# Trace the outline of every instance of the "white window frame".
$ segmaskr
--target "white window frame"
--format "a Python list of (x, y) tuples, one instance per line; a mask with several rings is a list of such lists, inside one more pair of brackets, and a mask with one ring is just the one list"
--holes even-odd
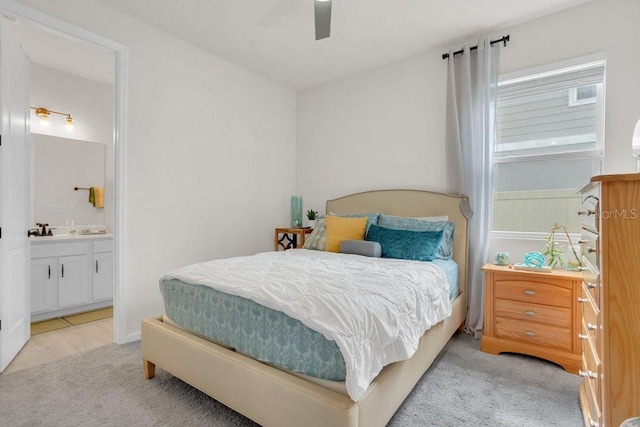
[[(593, 167), (594, 175), (601, 174), (603, 169), (604, 149), (604, 111), (605, 89), (604, 84), (598, 84), (596, 96), (594, 102), (598, 103), (597, 108), (598, 115), (596, 119), (596, 149), (563, 152), (528, 155), (508, 155), (494, 156), (493, 164), (522, 162), (540, 160), (575, 159), (589, 157), (593, 159)], [(603, 52), (571, 59), (564, 61), (500, 75), (498, 82), (521, 79), (527, 79), (531, 76), (539, 74), (544, 75), (562, 69), (599, 61), (606, 61), (606, 53)], [(526, 240), (539, 240), (547, 236), (548, 232), (533, 232), (490, 230), (491, 238)], [(575, 242), (580, 238), (580, 234), (570, 233), (570, 238)], [(603, 81), (606, 81), (606, 67)], [(559, 237), (561, 241), (565, 236)]]
[(569, 96), (568, 105), (571, 107), (582, 105), (592, 104), (597, 102), (597, 94), (593, 97), (578, 99), (578, 88), (570, 88), (568, 96)]

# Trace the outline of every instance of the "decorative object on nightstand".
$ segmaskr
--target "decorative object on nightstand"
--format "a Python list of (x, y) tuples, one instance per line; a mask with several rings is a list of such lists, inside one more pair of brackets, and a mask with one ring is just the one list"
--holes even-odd
[(510, 258), (508, 253), (506, 252), (497, 252), (495, 256), (495, 264), (498, 265), (505, 266), (509, 264)]
[(315, 223), (317, 218), (318, 212), (312, 209), (310, 209), (306, 213), (309, 225), (309, 227), (314, 228), (315, 228)]
[(302, 227), (303, 223), (303, 219), (302, 215), (303, 209), (303, 200), (302, 196), (291, 196), (291, 228), (298, 228)]
[(579, 374), (584, 378), (579, 388), (580, 400), (585, 426), (619, 427), (627, 418), (640, 416), (640, 288), (638, 281), (640, 274), (640, 184), (640, 173), (618, 175), (605, 175), (593, 177), (590, 184), (582, 189), (582, 205), (580, 210), (582, 267), (583, 283), (579, 302), (582, 309), (582, 326), (579, 337), (582, 344), (582, 366)]
[(523, 263), (517, 263), (513, 265), (514, 269), (519, 270), (523, 270), (547, 273), (551, 272), (551, 267), (545, 265), (545, 257), (539, 252), (536, 251), (527, 253), (524, 257)]
[(296, 248), (298, 249), (303, 247), (307, 235), (314, 231), (310, 228), (275, 228), (274, 245), (274, 250), (277, 251), (281, 249), (284, 250)]
[(482, 269), (485, 273), (485, 303), (484, 334), (481, 340), (481, 350), (493, 354), (509, 352), (531, 355), (555, 362), (571, 373), (577, 373), (581, 363), (581, 347), (578, 337), (580, 313), (577, 297), (580, 291), (581, 281), (581, 273), (555, 270), (548, 272), (530, 270), (520, 271), (487, 263)]
[[(545, 238), (546, 242), (547, 242), (545, 251), (541, 254), (547, 258), (547, 265), (554, 269), (558, 264), (562, 267), (576, 272), (581, 265), (580, 259), (574, 247), (568, 232), (564, 226), (557, 223), (555, 223)], [(573, 255), (573, 258), (565, 263), (563, 252), (560, 246), (555, 240), (555, 233), (559, 231), (563, 231), (567, 239), (568, 243)]]

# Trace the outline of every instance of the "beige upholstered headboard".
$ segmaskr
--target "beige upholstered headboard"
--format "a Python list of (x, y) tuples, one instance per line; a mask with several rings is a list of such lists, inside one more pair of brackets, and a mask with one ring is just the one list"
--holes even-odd
[(384, 213), (390, 215), (413, 217), (448, 215), (450, 221), (455, 222), (453, 258), (459, 264), (459, 293), (466, 293), (467, 289), (468, 226), (468, 221), (463, 212), (468, 212), (468, 198), (464, 196), (417, 190), (378, 190), (358, 193), (326, 201), (326, 213), (346, 214), (361, 213)]

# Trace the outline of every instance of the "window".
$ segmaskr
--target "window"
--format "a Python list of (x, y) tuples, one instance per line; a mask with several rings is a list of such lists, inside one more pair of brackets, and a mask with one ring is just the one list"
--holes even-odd
[(556, 223), (564, 224), (571, 233), (579, 233), (578, 213), (581, 198), (577, 193), (594, 174), (600, 173), (602, 158), (602, 135), (604, 80), (605, 60), (592, 58), (579, 60), (499, 77), (496, 111), (496, 141), (494, 151), (494, 205), (491, 230), (516, 233), (546, 232)]
[(574, 88), (569, 89), (569, 106), (571, 107), (580, 105), (596, 103), (597, 97), (597, 85), (593, 85), (583, 86), (582, 87)]

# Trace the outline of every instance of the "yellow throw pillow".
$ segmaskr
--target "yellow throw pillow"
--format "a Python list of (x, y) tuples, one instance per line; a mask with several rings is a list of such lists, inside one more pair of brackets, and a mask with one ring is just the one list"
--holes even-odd
[(336, 252), (340, 252), (340, 247), (343, 240), (363, 240), (364, 238), (368, 217), (343, 217), (327, 215), (325, 216), (326, 226), (326, 238), (325, 251)]

